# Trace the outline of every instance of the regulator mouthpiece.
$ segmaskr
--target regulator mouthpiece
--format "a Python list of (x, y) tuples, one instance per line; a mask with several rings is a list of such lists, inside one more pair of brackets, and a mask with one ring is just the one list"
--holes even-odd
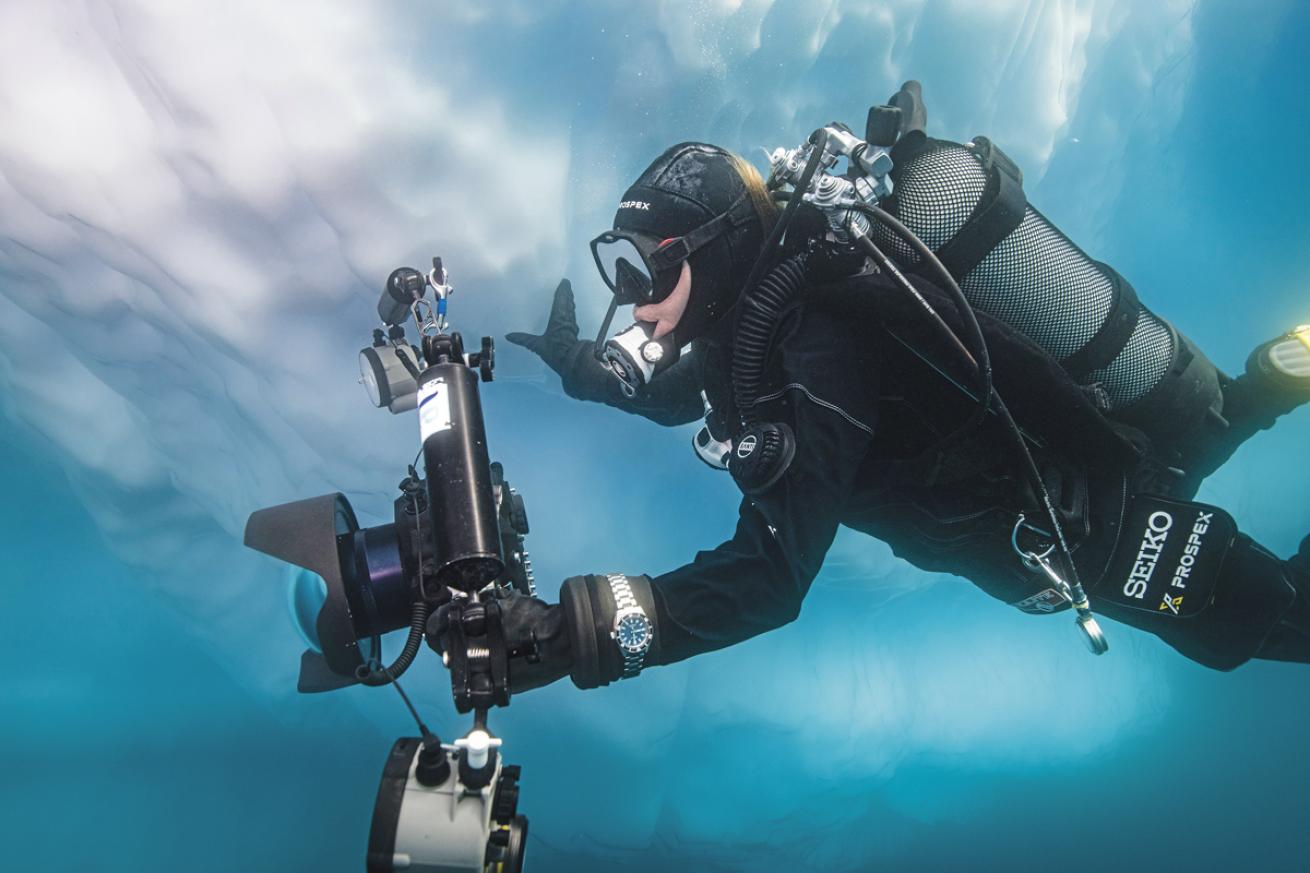
[(659, 374), (676, 362), (680, 354), (680, 349), (674, 342), (671, 333), (660, 339), (651, 338), (655, 325), (648, 322), (637, 322), (606, 342), (601, 359), (619, 381), (625, 397), (633, 397)]

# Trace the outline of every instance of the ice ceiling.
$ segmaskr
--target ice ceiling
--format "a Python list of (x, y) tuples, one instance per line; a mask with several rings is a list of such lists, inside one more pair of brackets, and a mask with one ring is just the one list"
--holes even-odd
[[(1022, 164), (1033, 200), (1060, 203), (1069, 234), (1093, 249), (1121, 201), (1127, 136), (1164, 143), (1180, 116), (1192, 73), (1192, 3), (1169, 0), (926, 2), (358, 3), (341, 0), (183, 4), (155, 0), (0, 4), (0, 389), (10, 424), (40, 436), (146, 593), (164, 601), (241, 683), (276, 707), (291, 687), (298, 643), (285, 624), (281, 570), (238, 546), (245, 515), (260, 506), (340, 489), (377, 522), (416, 447), (416, 423), (370, 409), (355, 381), (355, 352), (367, 341), (377, 292), (390, 269), (442, 254), (459, 291), (451, 304), (456, 326), (472, 335), (538, 327), (557, 278), (572, 277), (590, 330), (603, 303), (584, 245), (609, 219), (627, 180), (667, 144), (688, 138), (717, 142), (754, 158), (835, 118), (855, 126), (907, 77), (923, 80), (933, 133), (959, 139), (986, 132)], [(598, 763), (656, 787), (637, 804), (604, 803), (593, 837), (561, 811), (531, 810), (540, 839), (624, 850), (660, 838), (715, 847), (744, 842), (802, 868), (816, 859), (795, 846), (816, 829), (839, 834), (868, 809), (845, 802), (846, 815), (798, 816), (835, 783), (856, 794), (891, 778), (903, 761), (973, 756), (991, 767), (1086, 757), (1168, 705), (1159, 674), (1172, 655), (1120, 628), (1117, 659), (1093, 664), (1069, 627), (1012, 615), (961, 585), (899, 567), (880, 544), (842, 536), (798, 624), (735, 649), (592, 695), (561, 685), (524, 700), (505, 716), (505, 737), (535, 763), (537, 786), (566, 771), (550, 751), (588, 749)], [(537, 361), (504, 347), (497, 382), (485, 390), (493, 450), (529, 501), (535, 562), (548, 595), (565, 575), (611, 569), (661, 573), (729, 533), (736, 495), (690, 458), (687, 436), (569, 401)], [(693, 767), (710, 737), (793, 762), (795, 784), (770, 787), (744, 759)], [(910, 817), (944, 815), (972, 795), (958, 787), (930, 801), (909, 791), (884, 801)], [(340, 702), (396, 732), (406, 729), (394, 702), (351, 691)], [(733, 773), (739, 818), (702, 798), (724, 771)], [(447, 712), (439, 677), (419, 695), (433, 711)], [(581, 777), (580, 790), (606, 790), (600, 774)], [(660, 765), (672, 754), (692, 764), (671, 770)]]

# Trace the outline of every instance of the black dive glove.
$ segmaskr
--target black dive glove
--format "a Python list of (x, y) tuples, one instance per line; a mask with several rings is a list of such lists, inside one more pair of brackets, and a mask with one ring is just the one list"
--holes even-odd
[[(560, 605), (549, 604), (541, 599), (516, 593), (484, 601), (489, 609), (498, 609), (510, 659), (508, 665), (509, 690), (513, 694), (541, 687), (569, 675), (577, 687), (585, 689), (606, 685), (623, 677), (624, 659), (612, 635), (617, 608), (606, 576), (591, 575), (568, 578), (560, 590)], [(642, 666), (660, 663), (660, 637), (650, 579), (646, 576), (626, 576), (632, 598), (650, 621), (651, 641)], [(449, 603), (440, 607), (429, 621), (429, 637), (438, 639), (437, 651), (448, 650)]]
[(608, 401), (618, 393), (616, 381), (606, 367), (594, 358), (595, 342), (580, 340), (574, 298), (570, 282), (563, 278), (555, 291), (547, 325), (543, 334), (538, 335), (522, 332), (508, 333), (505, 338), (510, 342), (528, 349), (537, 355), (560, 376), (565, 392), (572, 397), (583, 400)]
[[(549, 684), (569, 674), (572, 666), (571, 643), (562, 608), (534, 597), (513, 593), (507, 597), (484, 600), (487, 610), (498, 609), (507, 648), (509, 652), (508, 677), (510, 693), (519, 693)], [(449, 647), (448, 631), (450, 604), (445, 604), (437, 610), (430, 623), (430, 635), (439, 639), (438, 651), (445, 652)]]
[(686, 355), (635, 397), (625, 397), (618, 381), (607, 367), (595, 358), (595, 342), (579, 340), (574, 299), (570, 283), (564, 278), (556, 288), (547, 327), (542, 335), (517, 332), (506, 335), (508, 341), (526, 348), (536, 354), (560, 376), (565, 393), (576, 399), (603, 403), (627, 412), (640, 415), (665, 426), (681, 425), (697, 420), (705, 413), (700, 393), (700, 369), (695, 360), (696, 354)]

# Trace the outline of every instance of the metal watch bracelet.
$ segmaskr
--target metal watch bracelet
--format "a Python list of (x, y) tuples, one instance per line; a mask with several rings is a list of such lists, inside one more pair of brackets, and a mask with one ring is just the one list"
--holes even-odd
[[(644, 615), (644, 611), (636, 601), (627, 577), (622, 574), (606, 574), (615, 604), (615, 618), (625, 610), (636, 609)], [(643, 650), (635, 652), (629, 651), (615, 639), (623, 658), (623, 671), (622, 678), (632, 678), (640, 673), (646, 653), (649, 651), (649, 641)]]

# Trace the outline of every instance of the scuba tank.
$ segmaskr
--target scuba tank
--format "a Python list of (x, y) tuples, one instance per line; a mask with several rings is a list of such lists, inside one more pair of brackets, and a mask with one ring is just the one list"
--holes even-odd
[[(1203, 423), (1224, 427), (1221, 384), (1228, 381), (1190, 341), (1140, 303), (1132, 286), (1108, 265), (1093, 260), (1026, 202), (1019, 168), (984, 136), (964, 145), (928, 139), (918, 82), (907, 82), (888, 105), (871, 107), (864, 141), (837, 122), (815, 131), (800, 147), (771, 152), (769, 186), (775, 200), (787, 203), (747, 281), (734, 337), (733, 395), (745, 429), (727, 466), (747, 495), (768, 488), (787, 468), (795, 440), (783, 424), (752, 420), (763, 362), (753, 340), (770, 338), (784, 302), (797, 296), (805, 283), (805, 269), (785, 258), (764, 278), (762, 268), (777, 248), (802, 201), (822, 216), (826, 230), (803, 232), (802, 261), (830, 246), (869, 256), (878, 270), (901, 286), (967, 362), (977, 384), (960, 388), (978, 400), (978, 409), (958, 434), (992, 411), (1014, 446), (1022, 481), (1032, 490), (1014, 524), (1010, 543), (1040, 592), (1013, 604), (1024, 611), (1054, 611), (1071, 606), (1093, 653), (1107, 650), (1063, 529), (1071, 521), (1087, 521), (1085, 505), (1074, 519), (1062, 518), (1024, 436), (993, 384), (990, 352), (974, 312), (981, 311), (1026, 336), (1083, 387), (1101, 414), (1136, 427), (1178, 460)], [(961, 333), (949, 327), (902, 272), (920, 271), (946, 291), (965, 327)], [(774, 459), (752, 460), (774, 438)], [(844, 176), (828, 172), (843, 156), (849, 165)], [(1045, 530), (1025, 520), (1032, 509)], [(1186, 476), (1182, 468), (1168, 467), (1172, 475)]]
[[(1221, 373), (1190, 340), (1140, 302), (1132, 286), (1112, 268), (1089, 257), (1025, 199), (1020, 171), (993, 143), (981, 136), (966, 144), (933, 140), (918, 131), (901, 136), (892, 151), (894, 190), (880, 204), (922, 239), (954, 276), (970, 305), (1015, 327), (1053, 356), (1077, 382), (1088, 386), (1110, 418), (1138, 427), (1157, 444), (1174, 442), (1209, 418), (1222, 426)], [(872, 238), (908, 270), (919, 270), (921, 258), (902, 238), (875, 221)]]

